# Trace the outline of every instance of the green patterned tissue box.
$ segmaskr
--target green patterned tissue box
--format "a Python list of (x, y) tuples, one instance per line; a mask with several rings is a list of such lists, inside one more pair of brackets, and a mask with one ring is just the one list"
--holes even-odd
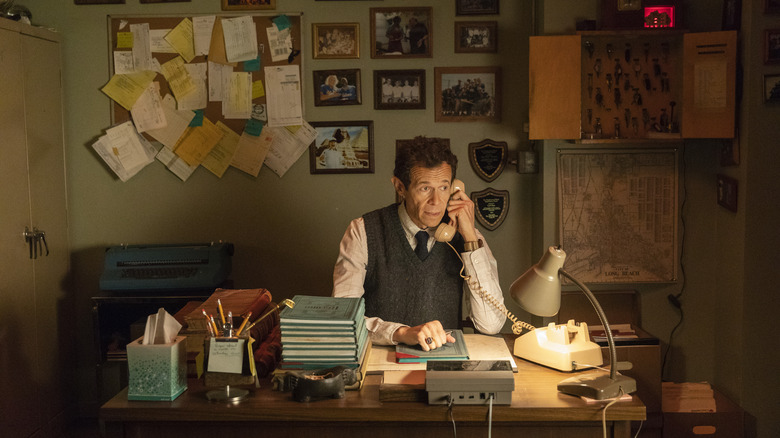
[(167, 401), (174, 400), (187, 389), (186, 348), (186, 336), (177, 336), (173, 343), (142, 345), (142, 337), (135, 340), (127, 345), (128, 373), (128, 400)]

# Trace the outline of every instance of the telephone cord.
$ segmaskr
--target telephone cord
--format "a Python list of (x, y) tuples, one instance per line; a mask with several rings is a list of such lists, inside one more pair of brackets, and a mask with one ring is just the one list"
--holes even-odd
[(469, 287), (473, 290), (477, 290), (481, 298), (489, 303), (505, 314), (508, 319), (513, 322), (512, 326), (512, 330), (515, 335), (521, 335), (524, 329), (531, 331), (537, 329), (533, 325), (517, 319), (514, 314), (507, 309), (503, 304), (499, 302), (483, 288), (481, 286), (476, 280), (472, 281), (471, 276), (465, 274), (465, 265), (462, 257), (449, 241), (447, 243), (461, 261), (460, 277), (468, 283)]

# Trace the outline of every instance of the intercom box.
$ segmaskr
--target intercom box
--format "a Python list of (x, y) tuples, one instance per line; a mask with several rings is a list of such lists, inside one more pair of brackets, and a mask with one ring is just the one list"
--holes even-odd
[(142, 345), (143, 336), (127, 345), (128, 375), (128, 400), (167, 401), (174, 400), (187, 389), (186, 336), (177, 336), (173, 343)]
[(511, 404), (511, 397), (515, 384), (514, 375), (509, 361), (503, 360), (467, 360), (465, 361), (429, 361), (426, 370), (425, 384), (429, 404), (465, 404), (474, 405), (501, 404), (506, 405)]

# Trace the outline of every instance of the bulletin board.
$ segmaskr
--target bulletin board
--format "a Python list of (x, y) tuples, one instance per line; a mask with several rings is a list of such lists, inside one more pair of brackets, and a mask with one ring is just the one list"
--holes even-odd
[[(217, 19), (244, 16), (251, 16), (255, 24), (259, 54), (261, 59), (259, 71), (252, 71), (252, 81), (261, 80), (265, 86), (264, 67), (275, 65), (296, 65), (301, 66), (303, 49), (303, 41), (301, 37), (301, 14), (283, 14), (289, 19), (292, 44), (292, 53), (298, 55), (283, 61), (273, 62), (270, 46), (266, 29), (274, 25), (274, 19), (279, 18), (280, 14), (259, 13), (253, 14), (203, 14), (146, 16), (142, 15), (108, 15), (109, 67), (110, 77), (114, 74), (113, 52), (119, 50), (132, 50), (128, 48), (117, 48), (117, 31), (129, 31), (131, 24), (137, 24), (148, 23), (150, 30), (157, 29), (173, 29), (185, 18), (196, 16), (215, 15)], [(204, 116), (214, 123), (220, 121), (239, 134), (243, 131), (247, 121), (246, 119), (225, 119), (222, 115), (222, 101), (209, 101), (207, 106), (204, 110)], [(130, 112), (112, 100), (111, 113), (112, 124), (117, 124), (130, 120)], [(159, 53), (155, 52), (151, 54), (161, 65), (180, 55), (176, 53)], [(160, 96), (168, 94), (170, 90), (164, 76), (159, 72), (154, 80), (160, 83)], [(202, 55), (192, 59), (191, 63), (201, 63), (207, 61), (207, 57)], [(266, 96), (253, 99), (252, 104), (266, 104)], [(233, 71), (244, 71), (243, 62), (238, 62)]]

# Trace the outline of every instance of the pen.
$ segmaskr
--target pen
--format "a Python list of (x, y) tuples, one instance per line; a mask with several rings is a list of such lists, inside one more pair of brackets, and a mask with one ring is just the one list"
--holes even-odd
[(236, 332), (236, 337), (238, 337), (242, 332), (250, 318), (253, 312), (249, 311), (244, 317), (242, 322)]
[(221, 319), (222, 324), (224, 325), (225, 323), (226, 322), (222, 304), (220, 299), (217, 299), (218, 308)]

